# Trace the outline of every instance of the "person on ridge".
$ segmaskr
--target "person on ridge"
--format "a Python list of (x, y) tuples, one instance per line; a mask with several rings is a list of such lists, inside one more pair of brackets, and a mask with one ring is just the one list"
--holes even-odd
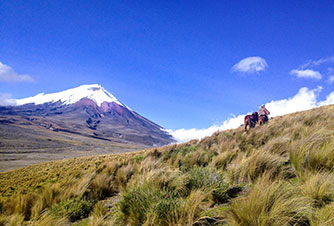
[(259, 118), (259, 122), (258, 122), (260, 125), (265, 123), (268, 122), (268, 115), (271, 113), (266, 109), (264, 104), (262, 104), (258, 111)]

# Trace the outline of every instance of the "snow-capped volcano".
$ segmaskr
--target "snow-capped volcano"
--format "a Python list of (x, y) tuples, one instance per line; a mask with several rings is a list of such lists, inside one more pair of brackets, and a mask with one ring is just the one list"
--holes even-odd
[(55, 93), (46, 94), (42, 93), (36, 95), (36, 96), (20, 99), (16, 99), (16, 105), (22, 105), (32, 103), (36, 105), (40, 104), (49, 103), (49, 102), (54, 103), (60, 101), (63, 105), (67, 105), (76, 103), (82, 99), (87, 98), (95, 102), (99, 107), (104, 102), (112, 103), (112, 102), (116, 103), (121, 106), (127, 107), (117, 100), (117, 98), (107, 91), (101, 86), (97, 84), (93, 84), (91, 85), (82, 85), (78, 87)]
[[(46, 94), (42, 93), (35, 96), (16, 100), (16, 106), (8, 106), (0, 107), (0, 117), (6, 118), (6, 121), (11, 121), (24, 124), (25, 125), (32, 124), (56, 131), (60, 131), (68, 133), (115, 141), (128, 142), (153, 146), (158, 145), (164, 145), (174, 141), (173, 137), (164, 131), (162, 127), (145, 118), (129, 108), (101, 86), (97, 84), (91, 85), (83, 85), (78, 87), (55, 93)], [(21, 120), (16, 120), (18, 116)]]

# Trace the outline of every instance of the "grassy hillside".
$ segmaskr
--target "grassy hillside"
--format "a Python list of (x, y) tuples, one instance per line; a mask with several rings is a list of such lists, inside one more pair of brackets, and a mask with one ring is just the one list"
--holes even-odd
[(0, 174), (0, 225), (153, 225), (243, 225), (247, 226), (316, 225), (334, 225), (334, 110), (334, 105), (274, 118), (266, 125), (254, 128), (246, 135), (242, 128), (216, 133), (200, 141), (192, 141), (188, 143), (132, 153), (104, 156), (86, 157), (40, 164)]

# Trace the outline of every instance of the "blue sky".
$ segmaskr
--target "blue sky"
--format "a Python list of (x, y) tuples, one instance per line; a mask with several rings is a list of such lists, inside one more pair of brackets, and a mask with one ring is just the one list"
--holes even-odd
[[(333, 91), (334, 71), (334, 1), (162, 1), (0, 1), (0, 62), (12, 71), (12, 79), (6, 79), (0, 70), (0, 93), (2, 98), (23, 98), (43, 92), (47, 93), (56, 92), (84, 84), (100, 84), (120, 100), (142, 115), (168, 129), (193, 128), (202, 129), (222, 123), (233, 114), (238, 115), (257, 110), (259, 105), (276, 100), (282, 100), (294, 97), (304, 87), (315, 91), (321, 85), (321, 91), (316, 91), (317, 101), (324, 100)], [(239, 62), (244, 59), (242, 66)]]

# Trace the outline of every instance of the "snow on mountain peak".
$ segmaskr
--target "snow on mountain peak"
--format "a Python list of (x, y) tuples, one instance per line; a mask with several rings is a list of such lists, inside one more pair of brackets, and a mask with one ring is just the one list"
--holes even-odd
[(16, 99), (16, 105), (22, 105), (30, 103), (37, 104), (35, 105), (51, 102), (53, 103), (59, 101), (64, 105), (73, 104), (77, 102), (83, 98), (88, 98), (92, 100), (99, 106), (104, 102), (114, 102), (122, 106), (127, 107), (119, 102), (112, 94), (107, 91), (101, 86), (97, 84), (93, 84), (89, 85), (81, 85), (81, 86), (56, 93), (45, 94), (43, 93), (37, 94), (36, 96), (20, 99)]

